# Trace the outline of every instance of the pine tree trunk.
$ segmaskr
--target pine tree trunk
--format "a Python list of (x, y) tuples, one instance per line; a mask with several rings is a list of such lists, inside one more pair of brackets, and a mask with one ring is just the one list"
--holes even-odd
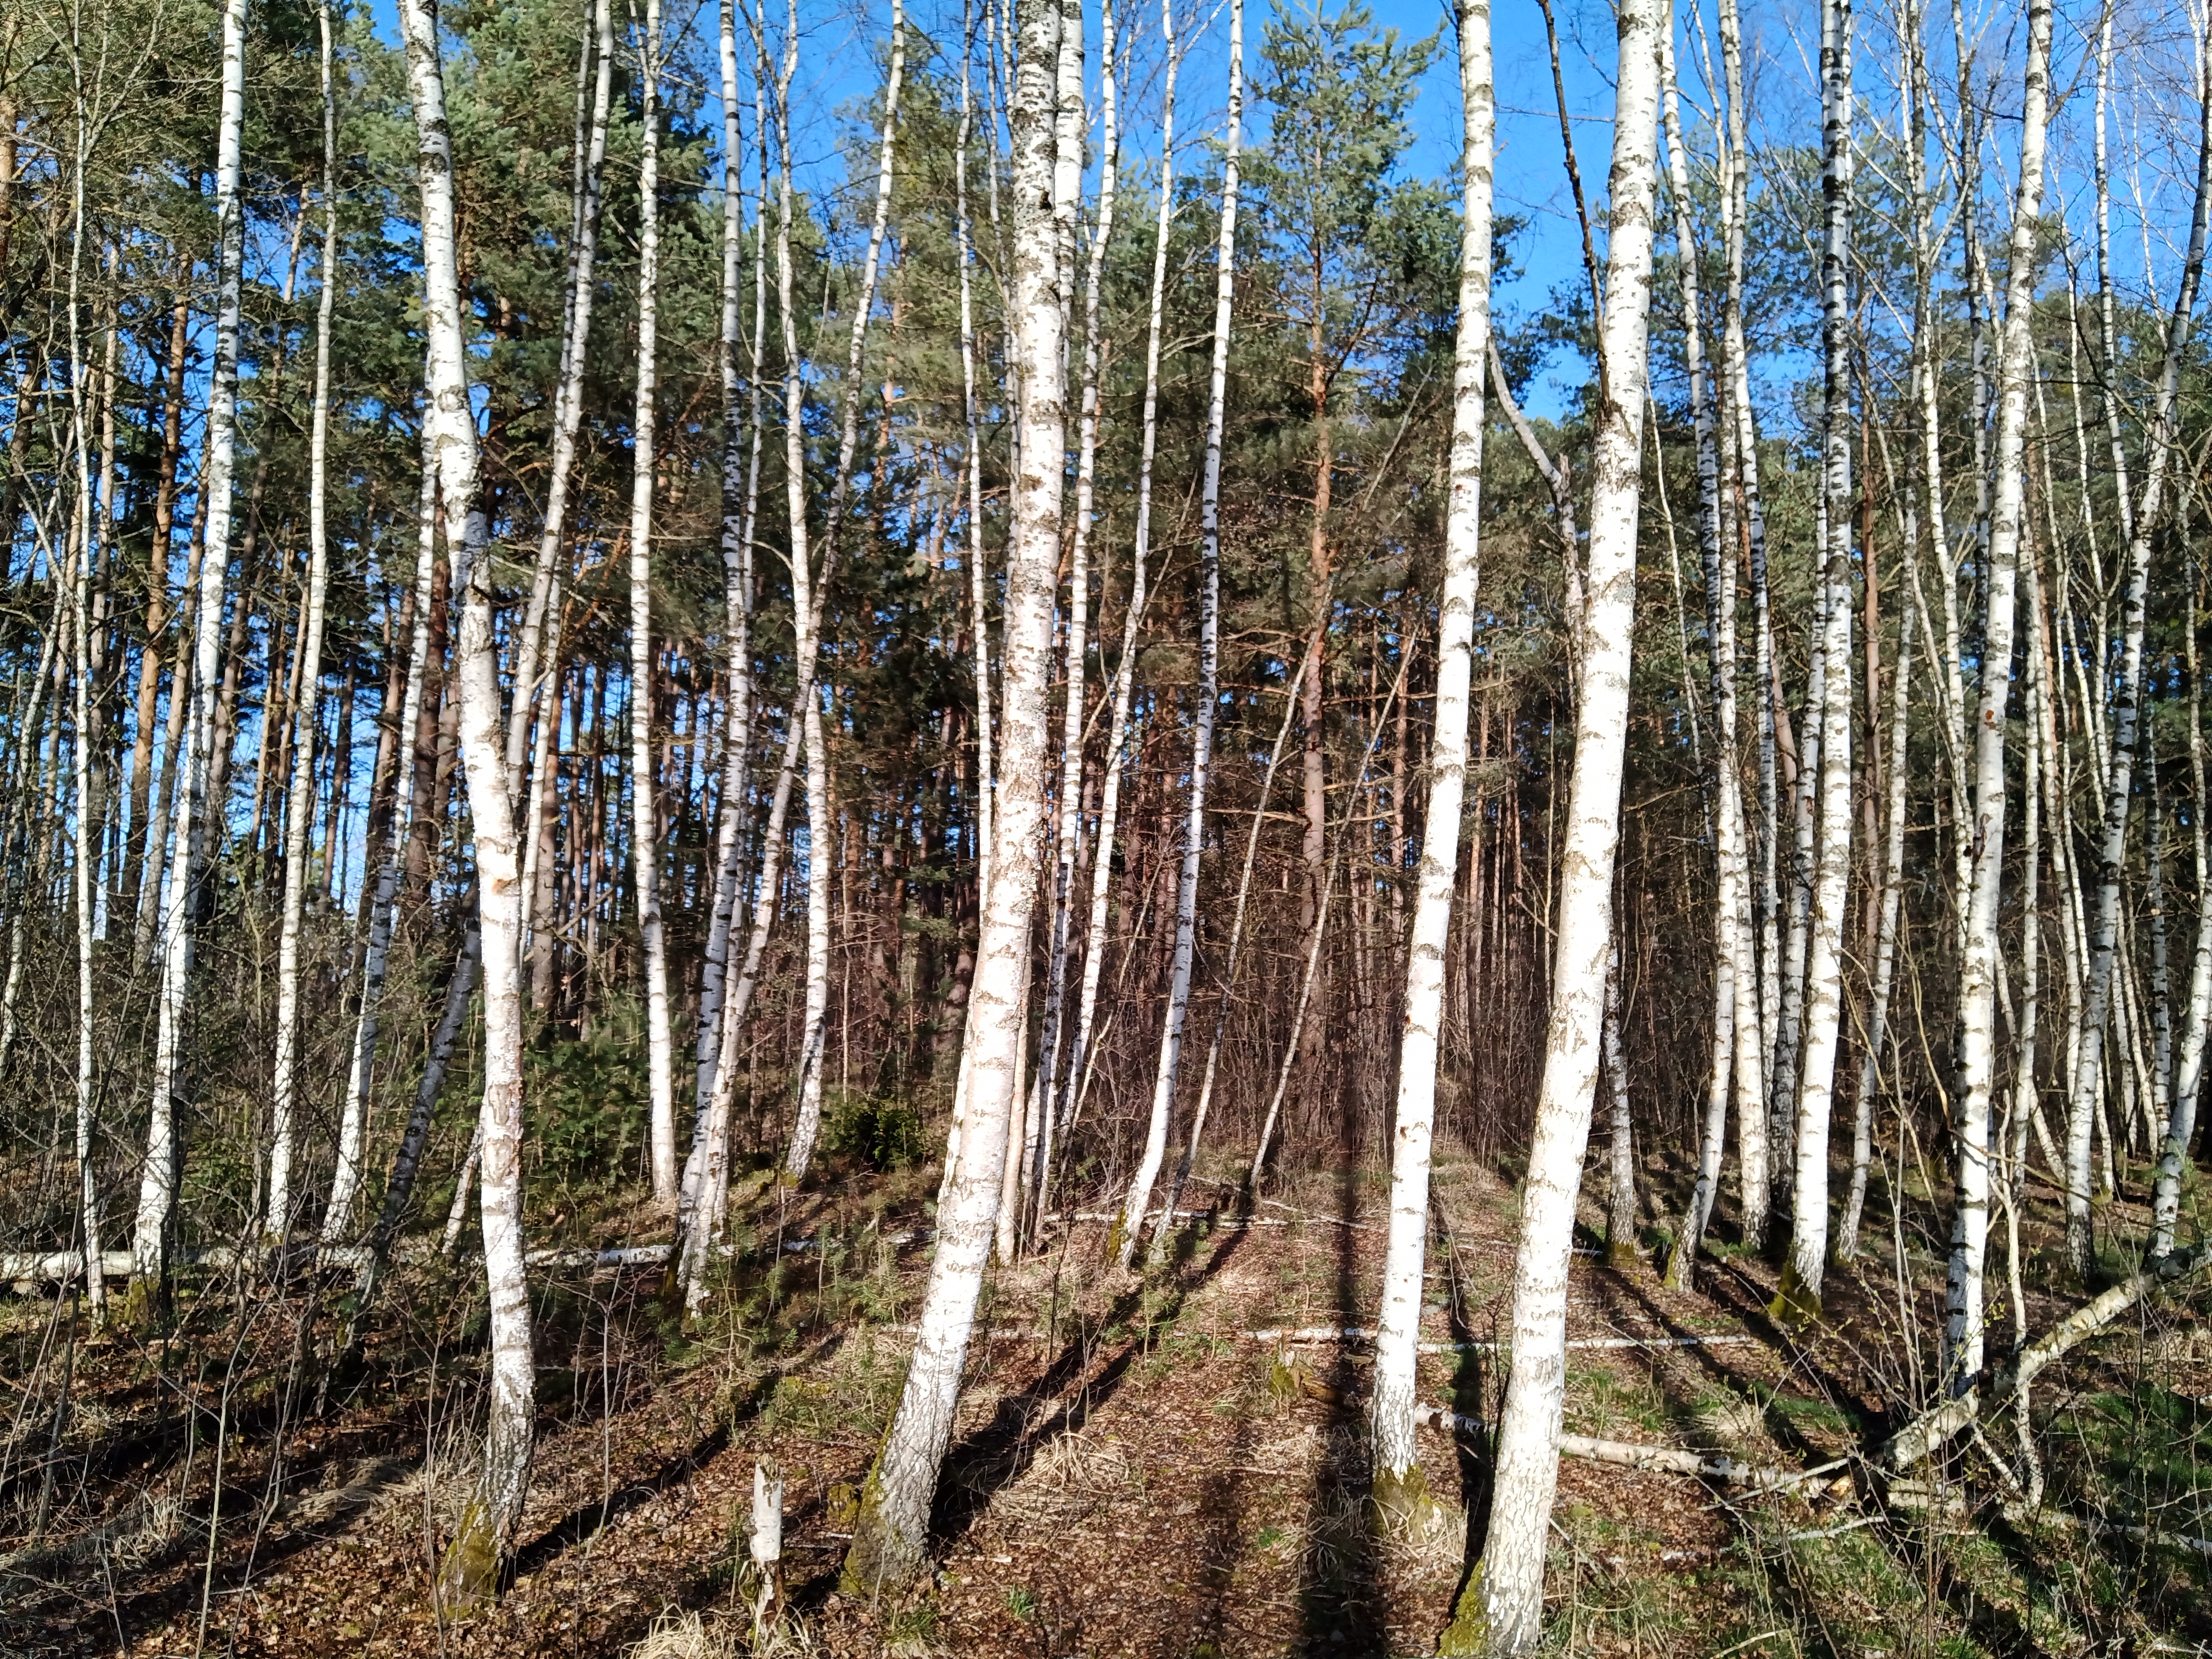
[(1201, 486), (1201, 547), (1199, 580), (1200, 629), (1198, 679), (1193, 695), (1192, 750), (1170, 989), (1146, 1139), (1115, 1229), (1110, 1249), (1119, 1267), (1126, 1271), (1133, 1257), (1154, 1183), (1163, 1164), (1176, 1087), (1194, 957), (1197, 896), (1218, 690), (1220, 581), (1220, 480), (1227, 371), (1234, 298), (1235, 236), (1240, 196), (1239, 164), (1243, 104), (1243, 0), (1231, 0), (1231, 14), (1227, 125), (1217, 260), (1215, 306), (1205, 465)]
[(1489, 0), (1459, 0), (1456, 15), (1463, 112), (1461, 259), (1444, 563), (1441, 589), (1429, 791), (1409, 946), (1392, 1155), (1391, 1200), (1370, 1418), (1374, 1444), (1374, 1504), (1386, 1522), (1409, 1527), (1429, 1502), (1414, 1444), (1417, 1344), (1420, 1333), (1437, 1073), (1443, 1026), (1445, 966), (1465, 798), (1475, 603), (1478, 591), (1485, 402), (1482, 390), (1490, 353), (1494, 101)]
[(217, 259), (216, 334), (204, 436), (204, 522), (205, 550), (201, 562), (194, 637), (195, 660), (189, 728), (185, 734), (183, 787), (161, 930), (161, 960), (149, 1119), (132, 1243), (134, 1293), (141, 1296), (166, 1279), (183, 1160), (176, 1111), (183, 1089), (180, 1078), (202, 859), (216, 842), (218, 804), (210, 791), (213, 746), (218, 738), (216, 702), (234, 489), (244, 233), (240, 176), (244, 106), (246, 0), (225, 0), (222, 19), (223, 64), (216, 173)]
[(1015, 474), (1008, 549), (1005, 640), (1006, 769), (997, 812), (994, 863), (971, 1004), (969, 1091), (961, 1157), (947, 1203), (939, 1208), (937, 1248), (903, 1390), (881, 1452), (866, 1481), (843, 1577), (849, 1588), (871, 1593), (906, 1583), (918, 1566), (939, 1468), (948, 1444), (994, 1223), (1009, 1128), (1018, 1107), (1018, 1053), (1025, 1024), (1022, 996), (1033, 902), (1043, 857), (1045, 706), (1066, 457), (1064, 335), (1055, 289), (1056, 252), (1050, 191), (1055, 154), (1055, 64), (1063, 20), (1055, 0), (1017, 0), (1021, 44), (1013, 115), (1015, 231), (1012, 297), (1021, 378), (1023, 467)]
[(1595, 438), (1583, 652), (1566, 822), (1547, 1039), (1527, 1175), (1515, 1274), (1512, 1359), (1497, 1440), (1488, 1533), (1445, 1650), (1530, 1653), (1541, 1638), (1544, 1577), (1564, 1404), (1566, 1300), (1577, 1196), (1597, 1073), (1613, 925), (1612, 887), (1619, 834), (1632, 641), (1660, 87), (1658, 39), (1669, 14), (1660, 0), (1625, 0), (1619, 11), (1619, 52), (1605, 309), (1598, 339), (1607, 390)]

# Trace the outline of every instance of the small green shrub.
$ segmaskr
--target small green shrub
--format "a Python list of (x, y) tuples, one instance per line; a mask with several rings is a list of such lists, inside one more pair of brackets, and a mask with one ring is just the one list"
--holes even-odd
[(829, 1152), (856, 1158), (884, 1173), (904, 1167), (923, 1157), (926, 1139), (921, 1113), (909, 1101), (856, 1091), (841, 1091), (830, 1103), (823, 1129), (823, 1145)]

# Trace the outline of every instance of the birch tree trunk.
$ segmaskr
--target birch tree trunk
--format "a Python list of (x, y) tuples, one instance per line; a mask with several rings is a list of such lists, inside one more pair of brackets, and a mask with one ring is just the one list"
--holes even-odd
[(2000, 963), (1997, 930), (2006, 824), (2004, 736), (2013, 651), (2014, 591), (2026, 515), (2023, 459), (2031, 380), (2036, 372), (2032, 328), (2033, 251), (2042, 201), (2052, 14), (2049, 0), (2031, 0), (2024, 78), (2024, 113), (2002, 338), (1981, 701), (1975, 727), (1974, 872), (1961, 969), (1957, 1191), (1947, 1293), (1945, 1385), (1955, 1395), (1970, 1388), (1981, 1365), (1983, 1348), (1983, 1271), (1988, 1217), (1990, 1103), (1995, 1068), (1995, 1012)]
[(1014, 223), (1013, 300), (1021, 386), (1022, 465), (1013, 479), (1005, 626), (1006, 769), (997, 810), (994, 863), (971, 999), (969, 1088), (963, 1147), (947, 1202), (939, 1208), (938, 1241), (915, 1347), (896, 1414), (865, 1487), (843, 1576), (848, 1589), (872, 1592), (904, 1583), (919, 1566), (939, 1471), (947, 1446), (998, 1209), (1000, 1177), (1017, 1101), (1017, 1057), (1025, 1019), (1021, 997), (1035, 894), (1043, 857), (1045, 710), (1066, 455), (1064, 331), (1056, 293), (1056, 236), (1049, 203), (1055, 155), (1054, 78), (1062, 20), (1057, 0), (1016, 0), (1021, 46), (1012, 116)]
[(2212, 100), (2205, 100), (2191, 228), (2177, 295), (2166, 324), (2160, 385), (2147, 432), (2145, 477), (2128, 526), (2126, 596), (2123, 606), (2121, 661), (2112, 695), (2113, 715), (2097, 872), (2098, 888), (2089, 939), (2089, 963), (2084, 994), (2080, 1058), (2069, 1109), (2066, 1209), (2066, 1248), (2069, 1267), (2084, 1278), (2090, 1267), (2091, 1222), (2087, 1172), (2091, 1125), (2103, 1076), (2103, 1044), (2110, 1011), (2127, 823), (2132, 796), (2131, 763), (2141, 711), (2144, 621), (2153, 535), (2162, 514), (2165, 485), (2178, 435), (2177, 412), (2182, 362), (2204, 259), (2209, 204), (2212, 197)]
[[(805, 1019), (801, 1033), (798, 1103), (783, 1172), (793, 1183), (805, 1180), (819, 1130), (830, 981), (830, 896), (826, 862), (829, 841), (828, 767), (821, 705), (813, 671), (818, 648), (820, 602), (812, 577), (797, 568), (805, 562), (804, 434), (799, 426), (801, 372), (787, 297), (784, 307), (787, 358), (787, 422), (794, 606), (804, 612), (799, 635), (803, 723), (810, 834), (808, 858), (808, 938)], [(863, 357), (889, 216), (899, 102), (906, 62), (902, 0), (892, 0), (890, 43), (874, 213), (849, 341), (842, 398), (843, 426), (823, 539), (822, 588), (827, 589), (856, 450)], [(787, 106), (779, 112), (786, 125), (784, 186), (788, 206)]]
[(1377, 1331), (1375, 1384), (1370, 1413), (1374, 1458), (1373, 1504), (1386, 1524), (1410, 1531), (1431, 1507), (1414, 1445), (1417, 1350), (1422, 1308), (1437, 1072), (1443, 1031), (1445, 967), (1466, 787), (1474, 607), (1479, 581), (1480, 491), (1486, 412), (1483, 387), (1489, 356), (1495, 112), (1489, 0), (1459, 0), (1456, 11), (1462, 106), (1462, 216), (1457, 335), (1429, 790), (1410, 939), (1393, 1146), (1390, 1213)]
[(314, 801), (314, 755), (319, 721), (321, 656), (328, 575), (327, 497), (330, 360), (338, 259), (336, 191), (337, 131), (330, 7), (327, 0), (318, 8), (325, 155), (323, 234), (309, 453), (309, 560), (302, 610), (298, 677), (305, 705), (293, 721), (293, 753), (285, 828), (284, 890), (280, 927), (275, 1065), (271, 1100), (272, 1126), (268, 1196), (264, 1212), (264, 1230), (276, 1240), (289, 1237), (294, 1221), (291, 1188), (300, 1029), (300, 951), (307, 881), (307, 855)]
[(1488, 1535), (1442, 1650), (1518, 1655), (1533, 1651), (1541, 1637), (1544, 1566), (1556, 1480), (1565, 1382), (1565, 1320), (1577, 1194), (1595, 1090), (1613, 927), (1612, 890), (1619, 831), (1632, 641), (1660, 93), (1659, 37), (1670, 15), (1664, 0), (1625, 0), (1618, 10), (1619, 48), (1606, 298), (1598, 337), (1606, 390), (1594, 446), (1583, 659), (1565, 827), (1550, 1017), (1524, 1194), (1515, 1274), (1512, 1358), (1497, 1442)]
[[(2197, 890), (2197, 923), (2169, 1119), (2161, 1145), (2154, 1186), (2152, 1260), (2160, 1260), (2172, 1252), (2178, 1220), (2182, 1176), (2194, 1130), (2212, 999), (2212, 860), (2208, 860), (2207, 836), (2201, 813), (2191, 810), (2191, 827)], [(2202, 694), (2197, 642), (2197, 572), (2192, 559), (2187, 577), (2188, 615), (2184, 651), (2189, 686), (2189, 747), (2192, 803), (2203, 800), (2205, 771), (2201, 721)]]
[(1772, 1312), (1796, 1322), (1818, 1318), (1828, 1240), (1829, 1141), (1843, 1006), (1843, 953), (1851, 850), (1851, 580), (1850, 329), (1847, 276), (1853, 207), (1852, 12), (1850, 0), (1826, 0), (1822, 9), (1825, 239), (1822, 262), (1826, 398), (1823, 468), (1826, 539), (1822, 580), (1826, 592), (1819, 759), (1819, 843), (1811, 917), (1802, 1060), (1798, 1080), (1790, 1253)]
[(244, 106), (246, 0), (225, 0), (222, 15), (222, 70), (216, 174), (218, 268), (216, 348), (210, 373), (201, 516), (205, 528), (195, 629), (191, 706), (184, 741), (184, 778), (161, 933), (161, 964), (148, 1137), (137, 1201), (132, 1248), (133, 1294), (138, 1299), (166, 1279), (183, 1158), (177, 1121), (185, 1019), (192, 971), (196, 902), (204, 854), (216, 844), (223, 803), (210, 797), (211, 750), (217, 736), (216, 705), (234, 477), (244, 228), (240, 177)]
[(484, 985), (483, 1089), (480, 1115), (479, 1206), (489, 1296), (490, 1358), (486, 1454), (478, 1490), (447, 1552), (443, 1575), (451, 1595), (463, 1603), (492, 1595), (522, 1514), (533, 1449), (534, 1376), (522, 1230), (522, 1007), (520, 955), (522, 898), (491, 602), (492, 571), (478, 490), (478, 441), (470, 397), (457, 260), (451, 138), (446, 115), (437, 15), (430, 0), (401, 0), (399, 9), (417, 137), (422, 214), (427, 404), (447, 532), (464, 608), (455, 655), (461, 714), (458, 732), (469, 787)]
[(652, 636), (652, 548), (653, 531), (659, 239), (658, 204), (659, 134), (660, 0), (645, 0), (639, 63), (641, 95), (636, 394), (632, 431), (632, 474), (629, 528), (629, 705), (633, 871), (644, 969), (650, 1116), (650, 1170), (655, 1202), (665, 1206), (676, 1204), (678, 1176), (675, 1130), (666, 945), (659, 897), (658, 779), (653, 741), (654, 659)]
[(1194, 691), (1192, 758), (1177, 897), (1176, 925), (1167, 1008), (1144, 1146), (1110, 1241), (1118, 1267), (1127, 1271), (1133, 1257), (1153, 1187), (1164, 1160), (1178, 1075), (1194, 956), (1197, 895), (1218, 690), (1220, 575), (1219, 496), (1227, 369), (1233, 313), (1236, 225), (1240, 199), (1239, 164), (1243, 104), (1243, 0), (1231, 0), (1230, 62), (1223, 190), (1218, 244), (1212, 364), (1200, 510), (1200, 628), (1198, 679)]

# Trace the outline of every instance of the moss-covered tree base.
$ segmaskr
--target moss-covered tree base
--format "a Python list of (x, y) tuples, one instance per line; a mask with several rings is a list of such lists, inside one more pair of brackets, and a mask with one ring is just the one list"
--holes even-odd
[(1451, 1507), (1438, 1501), (1428, 1490), (1424, 1472), (1417, 1465), (1403, 1472), (1377, 1471), (1367, 1502), (1370, 1526), (1376, 1537), (1393, 1542), (1425, 1545), (1447, 1530), (1464, 1531), (1464, 1519)]
[(1767, 1314), (1780, 1326), (1799, 1331), (1819, 1323), (1824, 1312), (1820, 1290), (1807, 1284), (1792, 1262), (1785, 1262), (1781, 1273), (1778, 1292), (1767, 1307)]
[(1487, 1650), (1487, 1622), (1481, 1594), (1482, 1563), (1479, 1560), (1468, 1576), (1455, 1601), (1451, 1619), (1439, 1637), (1437, 1651), (1441, 1659), (1480, 1659)]
[(1608, 1238), (1606, 1252), (1606, 1259), (1607, 1266), (1617, 1270), (1630, 1270), (1638, 1265), (1639, 1258), (1632, 1238), (1624, 1237)]
[(499, 1574), (499, 1553), (489, 1508), (481, 1498), (471, 1499), (464, 1510), (441, 1564), (438, 1586), (440, 1607), (448, 1615), (470, 1612), (496, 1600)]
[(887, 1592), (899, 1591), (910, 1583), (924, 1564), (922, 1540), (905, 1536), (886, 1511), (878, 1469), (872, 1469), (860, 1492), (851, 1540), (840, 1576), (839, 1589), (843, 1593), (875, 1601)]

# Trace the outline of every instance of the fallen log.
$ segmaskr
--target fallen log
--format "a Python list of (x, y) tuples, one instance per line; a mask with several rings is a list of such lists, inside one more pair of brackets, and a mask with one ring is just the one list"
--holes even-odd
[[(1565, 1343), (1567, 1348), (1583, 1350), (1621, 1350), (1685, 1348), (1721, 1346), (1757, 1345), (1759, 1339), (1748, 1334), (1719, 1334), (1705, 1336), (1573, 1338)], [(1245, 1340), (1295, 1345), (1330, 1341), (1372, 1342), (1377, 1338), (1375, 1330), (1354, 1326), (1316, 1326), (1296, 1328), (1267, 1328), (1241, 1334)], [(1420, 1342), (1416, 1346), (1423, 1353), (1487, 1352), (1506, 1346), (1498, 1342), (1476, 1341), (1469, 1342)]]
[[(1987, 1397), (1992, 1406), (2014, 1395), (2074, 1347), (2100, 1333), (2160, 1285), (2176, 1283), (2212, 1264), (2212, 1243), (2164, 1257), (2085, 1304), (2025, 1348), (1996, 1374)], [(1928, 1456), (1977, 1419), (1982, 1402), (1978, 1383), (1909, 1422), (1882, 1448), (1881, 1461), (1893, 1470), (1904, 1471)]]

